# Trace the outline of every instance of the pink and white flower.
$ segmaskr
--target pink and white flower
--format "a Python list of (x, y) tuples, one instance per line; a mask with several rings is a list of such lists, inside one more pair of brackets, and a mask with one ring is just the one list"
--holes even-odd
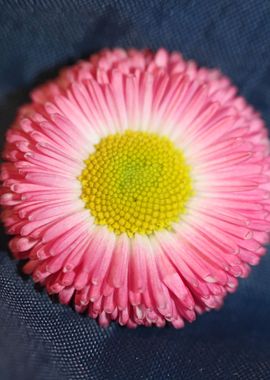
[[(32, 274), (33, 279), (45, 286), (48, 292), (58, 294), (60, 302), (67, 304), (73, 297), (76, 310), (98, 319), (101, 326), (106, 326), (113, 320), (130, 327), (141, 325), (163, 327), (167, 321), (177, 328), (183, 327), (185, 321), (193, 321), (198, 313), (219, 308), (227, 294), (236, 290), (238, 277), (247, 277), (251, 266), (258, 263), (268, 241), (270, 228), (269, 144), (266, 129), (260, 116), (237, 94), (237, 90), (219, 71), (200, 68), (192, 61), (185, 61), (179, 53), (169, 53), (162, 48), (158, 52), (115, 49), (105, 50), (61, 72), (58, 78), (34, 90), (31, 95), (32, 102), (20, 109), (16, 121), (7, 134), (1, 173), (2, 186), (0, 202), (3, 207), (2, 218), (8, 234), (14, 235), (10, 242), (10, 248), (16, 258), (29, 260), (24, 267), (25, 273)], [(116, 166), (125, 180), (123, 194), (130, 197), (138, 186), (137, 194), (142, 194), (142, 206), (131, 207), (131, 199), (127, 199), (129, 214), (122, 212), (123, 224), (121, 228), (113, 219), (110, 225), (111, 216), (118, 213), (117, 208), (98, 217), (98, 207), (86, 202), (91, 186), (93, 164), (86, 165), (90, 156), (101, 165), (103, 161), (95, 156), (100, 143), (105, 141), (105, 164), (111, 165), (118, 152), (108, 158), (106, 141), (117, 136), (121, 139), (131, 131), (135, 137), (144, 136), (150, 148), (157, 146), (162, 139), (184, 157), (182, 173), (186, 173), (189, 179), (183, 183), (183, 204), (177, 220), (172, 215), (172, 222), (160, 229), (165, 215), (161, 210), (155, 225), (151, 200), (155, 186), (150, 180), (150, 173), (162, 173), (159, 169), (139, 169), (123, 165), (124, 158), (119, 158), (120, 166)], [(119, 182), (111, 186), (107, 197), (106, 186), (99, 180), (105, 209), (117, 196)], [(152, 156), (143, 145), (133, 154), (138, 158)], [(177, 194), (170, 193), (171, 183), (168, 187), (168, 207)], [(138, 227), (132, 229), (142, 215), (147, 215)], [(155, 205), (164, 198), (157, 196)], [(149, 198), (143, 189), (149, 189)]]

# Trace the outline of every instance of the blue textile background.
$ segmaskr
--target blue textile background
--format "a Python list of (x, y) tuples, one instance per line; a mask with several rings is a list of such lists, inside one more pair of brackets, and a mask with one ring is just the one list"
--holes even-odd
[[(5, 235), (1, 230), (0, 281), (0, 380), (21, 380), (156, 379), (208, 379), (227, 379), (270, 380), (270, 255), (263, 258), (259, 267), (255, 267), (249, 279), (241, 282), (238, 292), (226, 299), (224, 308), (218, 312), (212, 312), (201, 317), (194, 323), (179, 331), (169, 328), (160, 330), (156, 328), (131, 330), (114, 325), (105, 330), (100, 328), (95, 321), (77, 314), (71, 308), (62, 306), (34, 286), (32, 280), (21, 275), (16, 262), (9, 257)], [(17, 107), (26, 101), (29, 89), (43, 80), (53, 76), (61, 65), (69, 63), (107, 46), (138, 47), (149, 47), (155, 49), (161, 46), (182, 51), (186, 57), (195, 59), (201, 64), (222, 69), (239, 87), (240, 91), (262, 114), (270, 126), (270, 4), (268, 0), (92, 0), (0, 0), (0, 122), (2, 147), (5, 132), (13, 118)]]

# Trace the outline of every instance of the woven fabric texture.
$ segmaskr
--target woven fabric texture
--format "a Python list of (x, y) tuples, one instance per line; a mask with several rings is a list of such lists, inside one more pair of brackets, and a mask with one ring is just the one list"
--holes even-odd
[[(95, 321), (75, 313), (71, 307), (64, 307), (39, 288), (35, 287), (31, 279), (22, 276), (19, 265), (8, 255), (7, 238), (1, 229), (0, 282), (0, 380), (81, 380), (132, 379), (163, 380), (230, 379), (263, 380), (270, 379), (270, 255), (264, 257), (258, 267), (254, 268), (248, 280), (240, 281), (239, 292), (227, 298), (222, 311), (209, 313), (201, 317), (194, 323), (178, 331), (168, 327), (161, 330), (154, 328), (141, 328), (130, 330), (114, 325), (107, 329), (101, 329)], [(55, 75), (61, 66), (72, 63), (104, 47), (148, 47), (154, 49), (163, 46), (170, 50), (180, 50), (186, 58), (191, 58), (208, 67), (218, 67), (238, 85), (240, 91), (262, 114), (270, 126), (270, 4), (269, 0), (136, 0), (0, 0), (0, 108), (1, 148), (3, 144), (5, 132), (14, 117), (17, 107), (27, 101), (27, 94), (33, 86)]]

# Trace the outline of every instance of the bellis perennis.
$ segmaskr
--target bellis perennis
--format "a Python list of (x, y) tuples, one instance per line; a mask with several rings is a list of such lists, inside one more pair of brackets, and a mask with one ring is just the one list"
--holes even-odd
[(32, 274), (34, 280), (44, 285), (50, 294), (58, 293), (60, 302), (67, 304), (73, 299), (76, 310), (97, 319), (103, 327), (113, 320), (130, 327), (141, 325), (163, 327), (168, 320), (174, 327), (182, 327), (185, 321), (193, 321), (198, 313), (221, 307), (225, 295), (236, 290), (238, 277), (247, 277), (251, 265), (256, 264), (265, 252), (264, 244), (268, 242), (270, 225), (269, 172), (269, 146), (266, 129), (259, 115), (238, 95), (235, 87), (216, 70), (198, 68), (194, 62), (184, 60), (179, 53), (169, 53), (162, 48), (157, 52), (115, 49), (105, 50), (61, 72), (58, 78), (34, 90), (31, 95), (32, 102), (20, 109), (16, 121), (8, 132), (1, 173), (2, 185), (1, 191), (2, 217), (7, 233), (15, 235), (10, 242), (10, 248), (17, 259), (29, 259), (24, 267), (25, 273)]

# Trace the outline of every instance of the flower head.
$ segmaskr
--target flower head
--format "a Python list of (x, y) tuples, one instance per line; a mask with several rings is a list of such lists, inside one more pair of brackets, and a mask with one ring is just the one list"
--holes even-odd
[(61, 303), (68, 303), (73, 296), (77, 312), (86, 312), (106, 327), (112, 319), (130, 327), (142, 324), (164, 326), (167, 320), (175, 327), (182, 327), (185, 321), (193, 321), (198, 313), (220, 307), (226, 294), (236, 289), (238, 277), (247, 277), (251, 265), (257, 264), (269, 239), (270, 224), (269, 173), (269, 144), (265, 127), (259, 115), (240, 97), (236, 95), (236, 88), (216, 70), (198, 68), (193, 61), (185, 61), (179, 53), (169, 53), (162, 48), (157, 52), (115, 49), (105, 50), (61, 72), (58, 78), (34, 90), (31, 95), (32, 102), (20, 109), (15, 124), (8, 130), (1, 175), (3, 184), (1, 192), (2, 218), (8, 233), (15, 235), (10, 242), (10, 247), (16, 258), (28, 260), (23, 270), (46, 287), (49, 293), (57, 293)]

